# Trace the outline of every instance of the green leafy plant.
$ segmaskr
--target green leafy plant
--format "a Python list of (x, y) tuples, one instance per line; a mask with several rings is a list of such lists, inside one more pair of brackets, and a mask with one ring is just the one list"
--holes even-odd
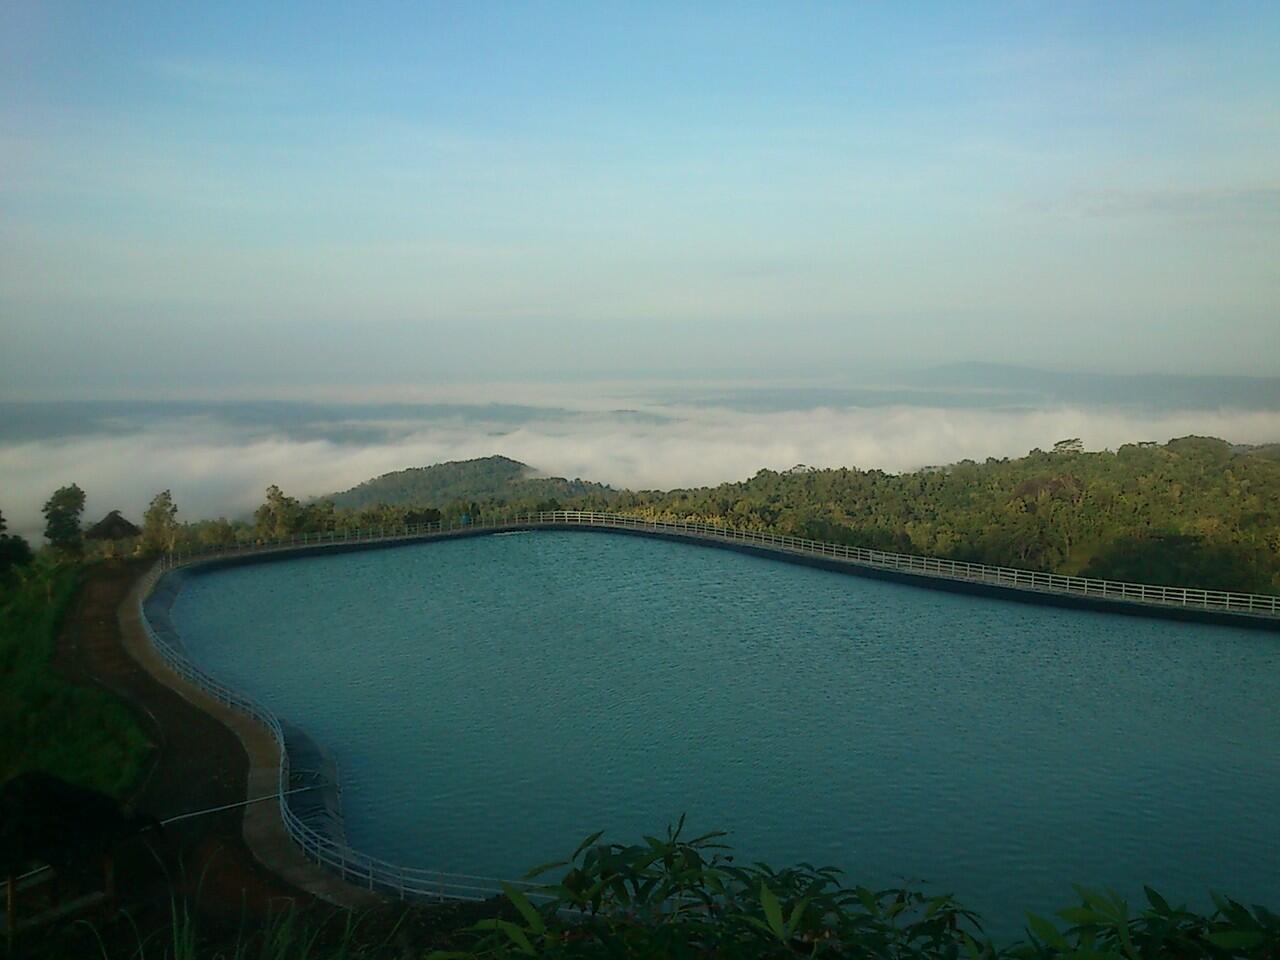
[(736, 865), (719, 832), (683, 839), (683, 820), (662, 839), (647, 836), (641, 844), (622, 845), (602, 842), (598, 833), (586, 838), (569, 859), (532, 870), (531, 879), (562, 869), (559, 879), (537, 886), (505, 887), (508, 914), (475, 923), (460, 936), (457, 950), (430, 953), (431, 960), (475, 960), (511, 957), (569, 958), (712, 957), (737, 958), (808, 957), (859, 957), (901, 960), (1067, 960), (1147, 960), (1151, 958), (1280, 958), (1280, 918), (1263, 908), (1215, 897), (1215, 912), (1207, 916), (1173, 906), (1148, 887), (1146, 908), (1135, 914), (1120, 895), (1077, 887), (1080, 904), (1060, 910), (1054, 920), (1029, 914), (1026, 940), (998, 947), (985, 936), (977, 916), (946, 895), (931, 896), (908, 888), (873, 889), (842, 884), (838, 870), (804, 864), (777, 870), (766, 864)]

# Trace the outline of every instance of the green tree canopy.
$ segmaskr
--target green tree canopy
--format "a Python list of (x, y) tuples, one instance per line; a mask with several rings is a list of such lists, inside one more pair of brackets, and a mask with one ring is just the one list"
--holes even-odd
[(266, 490), (266, 501), (254, 513), (255, 526), (254, 531), (257, 537), (268, 540), (288, 537), (300, 531), (304, 521), (304, 510), (297, 499), (285, 495), (278, 486), (273, 484)]
[(61, 552), (78, 555), (83, 551), (81, 520), (85, 504), (85, 492), (75, 483), (57, 489), (43, 507), (42, 512), (46, 520), (45, 537), (53, 547)]
[(142, 543), (146, 550), (161, 552), (173, 550), (179, 529), (176, 518), (178, 512), (170, 490), (166, 489), (154, 496), (144, 516)]

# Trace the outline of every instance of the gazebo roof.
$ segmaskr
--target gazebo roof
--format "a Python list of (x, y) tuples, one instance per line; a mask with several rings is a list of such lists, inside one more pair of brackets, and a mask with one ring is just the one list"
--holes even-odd
[(123, 540), (141, 535), (141, 529), (123, 517), (118, 510), (113, 510), (105, 517), (88, 529), (84, 535), (86, 539), (95, 540)]

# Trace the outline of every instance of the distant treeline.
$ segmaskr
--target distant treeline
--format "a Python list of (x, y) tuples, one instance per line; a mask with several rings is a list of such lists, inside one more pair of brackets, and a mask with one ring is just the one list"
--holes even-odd
[(1083, 452), (1078, 441), (1064, 441), (1021, 458), (960, 463), (899, 474), (853, 468), (764, 470), (744, 482), (673, 491), (622, 491), (586, 481), (535, 477), (527, 466), (500, 456), (399, 471), (366, 482), (346, 492), (305, 503), (272, 486), (252, 519), (180, 522), (168, 490), (156, 496), (146, 514), (138, 543), (144, 551), (196, 548), (330, 531), (339, 533), (470, 517), (477, 520), (507, 512), (564, 508), (610, 510), (661, 519), (693, 519), (879, 549), (1102, 578), (1252, 592), (1280, 592), (1280, 458), (1277, 447), (1237, 448), (1214, 438), (1187, 437), (1164, 444), (1128, 444), (1116, 451)]
[(1280, 591), (1280, 463), (1274, 448), (1236, 450), (1220, 439), (1188, 437), (1161, 444), (1126, 445), (1114, 452), (1084, 453), (1071, 441), (1016, 459), (973, 461), (901, 474), (845, 469), (762, 471), (746, 482), (661, 493), (621, 493), (612, 502), (613, 508), (663, 518), (695, 518), (878, 549), (1101, 578), (1263, 593)]

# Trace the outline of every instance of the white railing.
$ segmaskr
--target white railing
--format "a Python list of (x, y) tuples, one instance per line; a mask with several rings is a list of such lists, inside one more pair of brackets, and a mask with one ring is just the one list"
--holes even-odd
[[(289, 762), (281, 723), (270, 710), (216, 680), (193, 664), (155, 631), (145, 614), (144, 603), (163, 574), (172, 568), (244, 555), (265, 554), (320, 546), (434, 538), (545, 526), (580, 526), (631, 530), (752, 546), (777, 552), (824, 558), (857, 565), (1044, 593), (1063, 593), (1150, 606), (1168, 606), (1253, 615), (1265, 619), (1280, 617), (1280, 597), (1106, 581), (886, 552), (698, 522), (657, 521), (635, 516), (578, 511), (549, 511), (468, 522), (385, 527), (344, 533), (305, 534), (279, 540), (247, 542), (200, 551), (168, 554), (144, 577), (139, 602), (142, 623), (153, 647), (174, 672), (228, 707), (263, 724), (280, 748), (278, 809), (286, 830), (310, 860), (336, 870), (344, 880), (365, 888), (398, 896), (442, 900), (481, 900), (500, 893), (502, 880), (406, 867), (363, 854), (316, 831), (295, 815), (288, 804)], [(536, 886), (522, 882), (511, 882), (536, 898)]]
[[(144, 578), (140, 592), (139, 609), (144, 629), (152, 646), (171, 670), (225, 706), (251, 718), (266, 728), (279, 747), (279, 764), (277, 788), (279, 812), (286, 831), (308, 859), (335, 870), (345, 882), (400, 897), (439, 900), (482, 900), (500, 894), (503, 880), (407, 867), (364, 854), (321, 834), (298, 817), (290, 807), (287, 796), (290, 784), (290, 763), (281, 722), (271, 710), (220, 682), (191, 663), (182, 652), (171, 645), (157, 633), (146, 616), (144, 604), (163, 572), (163, 564), (157, 564)], [(521, 881), (505, 881), (536, 898), (538, 894), (535, 886)]]
[(831, 559), (859, 566), (896, 570), (925, 576), (993, 585), (1032, 592), (1066, 594), (1152, 606), (1188, 608), (1280, 618), (1280, 597), (1274, 596), (1094, 579), (876, 550), (700, 522), (660, 521), (629, 515), (580, 511), (547, 511), (490, 518), (482, 521), (390, 526), (341, 533), (332, 532), (304, 534), (272, 541), (248, 541), (198, 552), (170, 554), (164, 560), (166, 568), (198, 560), (264, 553), (314, 546), (400, 540), (454, 535), (470, 531), (489, 531), (545, 525), (574, 525), (627, 529), (750, 545), (779, 552)]

